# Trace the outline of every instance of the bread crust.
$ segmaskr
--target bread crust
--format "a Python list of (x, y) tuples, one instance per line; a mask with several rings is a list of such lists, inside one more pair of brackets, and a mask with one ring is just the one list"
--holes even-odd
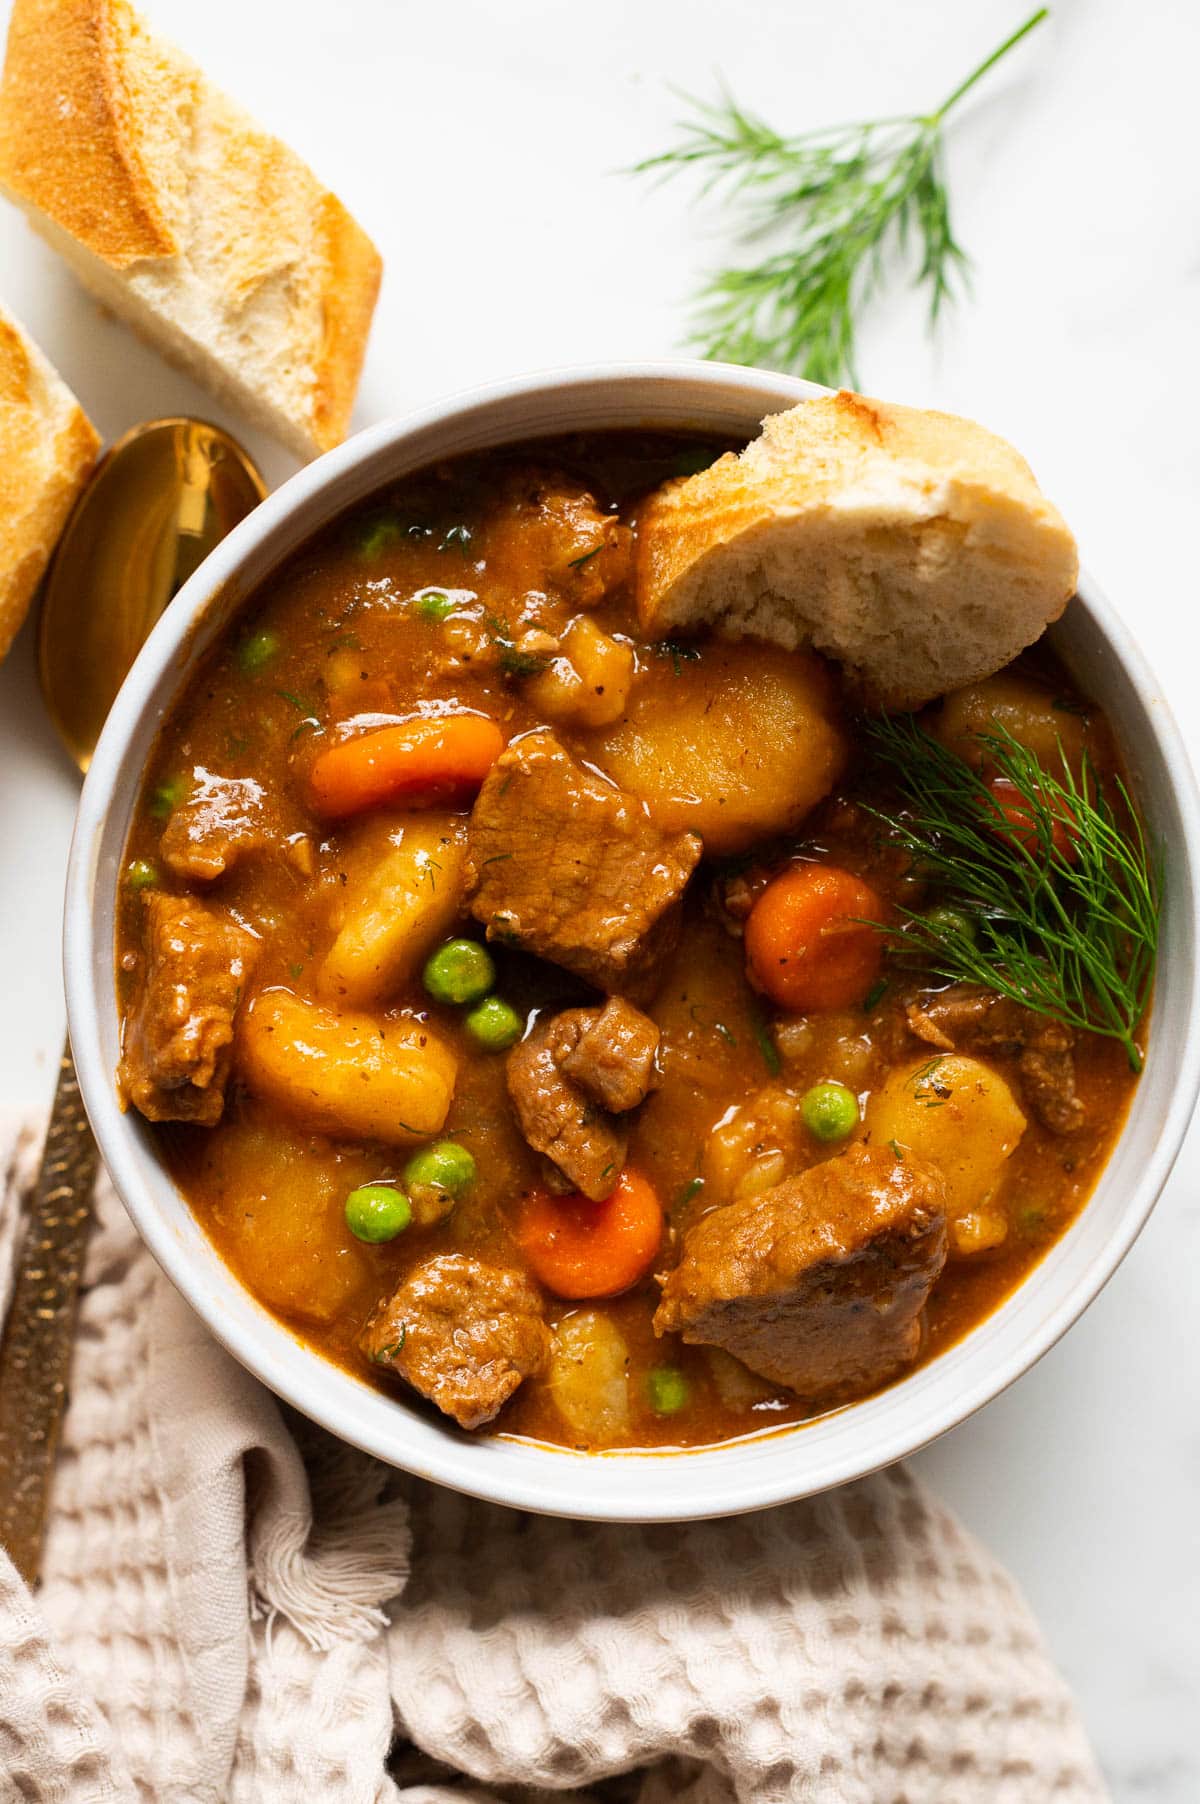
[(24, 619), (74, 501), (91, 472), (100, 443), (98, 435), (63, 381), (16, 322), (0, 307), (0, 660), (4, 657)]
[(766, 419), (760, 439), (697, 475), (666, 484), (643, 508), (639, 522), (635, 584), (641, 625), (652, 636), (706, 624), (735, 637), (759, 636), (790, 647), (809, 645), (838, 661), (869, 706), (910, 709), (999, 669), (1058, 618), (1076, 588), (1078, 562), (1074, 539), (1013, 447), (974, 422), (944, 413), (901, 407), (842, 390)]
[(361, 374), (370, 327), (382, 279), (382, 260), (371, 240), (334, 194), (328, 192), (322, 199), (320, 232), (323, 246), (324, 278), (322, 282), (324, 331), (318, 357), (313, 403), (313, 436), (323, 450), (342, 441), (347, 432)]
[(42, 209), (113, 267), (122, 268), (140, 258), (173, 255), (179, 250), (149, 175), (139, 107), (128, 80), (126, 44), (137, 26), (127, 7), (109, 0), (18, 0), (12, 9), (0, 103), (0, 178), (13, 194)]
[(126, 315), (142, 335), (307, 457), (339, 443), (348, 429), (382, 271), (381, 258), (365, 232), (292, 151), (219, 92), (184, 54), (150, 33), (126, 0), (14, 0), (0, 100), (0, 183), (105, 304)]

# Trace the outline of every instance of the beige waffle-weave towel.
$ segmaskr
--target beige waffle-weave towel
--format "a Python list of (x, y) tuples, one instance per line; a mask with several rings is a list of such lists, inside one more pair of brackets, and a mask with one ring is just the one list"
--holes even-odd
[[(0, 1554), (0, 1798), (50, 1804), (144, 1800), (212, 1804), (420, 1804), (552, 1792), (693, 1804), (794, 1799), (810, 1804), (1094, 1804), (1106, 1796), (1070, 1699), (1012, 1582), (959, 1525), (899, 1468), (816, 1500), (751, 1517), (675, 1528), (605, 1528), (518, 1515), (404, 1479), (291, 1418), (214, 1343), (142, 1250), (106, 1180), (101, 1182), (42, 1588), (33, 1599)], [(36, 1144), (12, 1125), (0, 1135), (0, 1288), (8, 1276), (20, 1190)]]

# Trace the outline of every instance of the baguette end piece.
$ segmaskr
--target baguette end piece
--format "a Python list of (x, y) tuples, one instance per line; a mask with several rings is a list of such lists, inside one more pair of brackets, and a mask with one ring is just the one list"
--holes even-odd
[(348, 430), (381, 278), (382, 260), (365, 232), (294, 153), (211, 85), (195, 63), (149, 31), (126, 0), (14, 0), (0, 100), (0, 185), (95, 296), (170, 360), (306, 459), (340, 443)]
[(766, 419), (760, 438), (699, 474), (667, 485), (649, 500), (640, 518), (635, 582), (641, 625), (656, 637), (706, 624), (731, 637), (759, 637), (790, 648), (810, 646), (841, 664), (851, 686), (867, 706), (895, 711), (918, 708), (942, 693), (980, 679), (1010, 661), (1062, 613), (1077, 584), (1078, 562), (1074, 539), (1018, 454), (1004, 440), (957, 416), (895, 406), (842, 390)]

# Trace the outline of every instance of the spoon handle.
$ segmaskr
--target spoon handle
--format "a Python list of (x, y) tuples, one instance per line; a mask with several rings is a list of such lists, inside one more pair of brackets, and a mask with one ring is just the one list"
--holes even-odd
[(80, 1279), (92, 1212), (92, 1191), (99, 1155), (82, 1103), (69, 1042), (64, 1046), (56, 1091), (11, 1302), (0, 1348), (0, 1540), (27, 1584), (35, 1584), (39, 1572), (49, 1493), (67, 1391)]

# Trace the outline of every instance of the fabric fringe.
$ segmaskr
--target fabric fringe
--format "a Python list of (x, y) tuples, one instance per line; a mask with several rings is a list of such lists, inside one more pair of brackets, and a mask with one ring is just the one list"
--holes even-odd
[(407, 1506), (401, 1499), (383, 1500), (389, 1469), (290, 1412), (290, 1425), (299, 1443), (311, 1491), (311, 1515), (300, 1509), (276, 1509), (252, 1539), (251, 1618), (269, 1622), (276, 1613), (286, 1619), (315, 1651), (327, 1651), (341, 1641), (368, 1640), (388, 1623), (385, 1605), (403, 1591), (409, 1572), (411, 1540)]

